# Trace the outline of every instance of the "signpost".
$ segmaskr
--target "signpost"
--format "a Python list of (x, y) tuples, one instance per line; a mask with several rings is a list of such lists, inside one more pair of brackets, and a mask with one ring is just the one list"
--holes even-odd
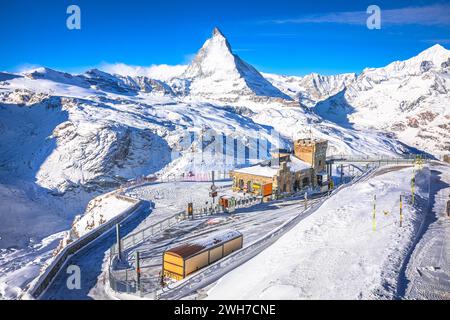
[(136, 290), (140, 292), (141, 292), (141, 278), (140, 261), (140, 256), (139, 251), (137, 251), (135, 252), (135, 256), (136, 274), (136, 278), (137, 286)]

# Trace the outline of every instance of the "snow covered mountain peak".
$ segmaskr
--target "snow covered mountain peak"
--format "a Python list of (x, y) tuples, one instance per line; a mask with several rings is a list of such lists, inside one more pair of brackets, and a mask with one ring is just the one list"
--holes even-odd
[(220, 37), (226, 39), (225, 37), (218, 27), (214, 27), (212, 35), (214, 37)]
[(199, 77), (208, 77), (217, 73), (219, 77), (225, 75), (222, 73), (232, 70), (236, 68), (234, 55), (233, 55), (231, 47), (227, 40), (219, 30), (216, 27), (213, 32), (212, 37), (207, 40), (206, 41), (184, 73), (184, 77), (188, 78)]
[(70, 74), (58, 71), (45, 67), (39, 67), (37, 68), (31, 69), (20, 73), (20, 74), (29, 78), (36, 79), (51, 79), (57, 77), (71, 77), (71, 75)]
[[(432, 69), (439, 71), (443, 68), (449, 67), (450, 61), (450, 51), (438, 44), (437, 44), (423, 51), (416, 56), (404, 61), (399, 62), (396, 63), (398, 64), (403, 66), (411, 71), (420, 72), (426, 72)], [(393, 65), (396, 64), (394, 61)]]
[(421, 52), (417, 57), (424, 58), (428, 60), (440, 60), (440, 59), (448, 57), (450, 54), (450, 50), (448, 50), (439, 44), (436, 44)]
[(423, 73), (431, 69), (438, 71), (444, 71), (450, 67), (450, 50), (445, 49), (445, 48), (438, 44), (437, 44), (425, 50), (415, 57), (411, 59), (412, 61), (416, 60), (416, 64), (420, 64), (420, 69)]
[(386, 66), (381, 68), (366, 68), (359, 77), (362, 78), (367, 78), (374, 82), (384, 81), (385, 79), (394, 77), (397, 78), (411, 76), (417, 76), (429, 71), (432, 70), (440, 72), (450, 67), (450, 51), (438, 44), (437, 44), (406, 60), (393, 62)]
[(268, 81), (252, 66), (244, 61), (232, 52), (232, 48), (227, 39), (217, 27), (212, 31), (212, 37), (206, 41), (193, 60), (181, 77), (188, 80), (186, 92), (193, 96), (197, 96), (230, 102), (235, 102), (242, 99), (259, 101), (268, 99), (293, 100), (283, 93)]
[(378, 68), (367, 68), (353, 81), (347, 86), (344, 94), (335, 95), (326, 101), (318, 103), (314, 109), (322, 117), (348, 127), (353, 127), (389, 131), (399, 140), (418, 149), (440, 156), (450, 151), (450, 126), (448, 125), (450, 117), (450, 51), (439, 45), (435, 45), (406, 60), (393, 62), (384, 67)]

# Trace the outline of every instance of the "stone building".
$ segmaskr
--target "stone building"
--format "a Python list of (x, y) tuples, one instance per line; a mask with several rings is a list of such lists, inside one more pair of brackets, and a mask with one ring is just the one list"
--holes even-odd
[(328, 181), (325, 173), (327, 141), (322, 140), (301, 139), (294, 141), (294, 153), (284, 150), (280, 150), (271, 153), (271, 159), (249, 167), (234, 170), (229, 174), (233, 180), (233, 190), (262, 195), (267, 196), (271, 194), (288, 193), (298, 191), (304, 188), (309, 187), (321, 186)]
[(326, 154), (328, 143), (329, 142), (325, 140), (301, 139), (294, 141), (294, 155), (300, 159), (310, 164), (314, 169), (318, 173), (325, 171), (326, 161)]

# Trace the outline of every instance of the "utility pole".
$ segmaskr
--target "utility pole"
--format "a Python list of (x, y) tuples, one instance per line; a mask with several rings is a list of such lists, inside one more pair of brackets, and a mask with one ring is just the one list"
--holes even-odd
[(118, 254), (119, 262), (122, 258), (122, 250), (121, 246), (120, 231), (120, 225), (118, 224), (116, 224), (116, 236), (117, 242)]
[(343, 171), (344, 169), (343, 168), (343, 164), (341, 164), (340, 180), (340, 184), (343, 184), (343, 173), (344, 175)]

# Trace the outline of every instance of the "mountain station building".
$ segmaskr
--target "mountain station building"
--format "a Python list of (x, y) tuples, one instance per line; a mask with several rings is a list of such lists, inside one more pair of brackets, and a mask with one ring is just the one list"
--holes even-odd
[(308, 187), (317, 187), (326, 188), (328, 185), (328, 177), (326, 171), (326, 154), (328, 141), (324, 140), (310, 139), (299, 139), (294, 142), (294, 151), (278, 150), (271, 153), (271, 159), (262, 162), (252, 166), (231, 171), (230, 175), (233, 180), (233, 191), (240, 191), (260, 195), (265, 197), (274, 194), (297, 192)]

